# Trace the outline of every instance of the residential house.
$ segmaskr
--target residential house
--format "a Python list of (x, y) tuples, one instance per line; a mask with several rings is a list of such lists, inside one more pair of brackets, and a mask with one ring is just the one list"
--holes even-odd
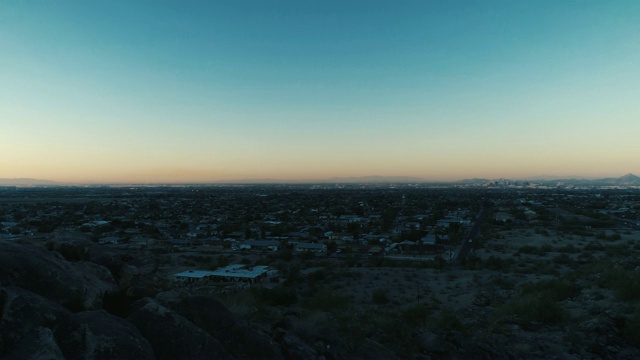
[(272, 251), (278, 251), (280, 247), (280, 242), (275, 240), (246, 240), (240, 245), (240, 249), (247, 249), (263, 251), (267, 250)]
[(297, 252), (305, 252), (326, 253), (327, 251), (327, 246), (326, 244), (314, 243), (305, 243), (301, 242), (294, 245), (294, 250)]

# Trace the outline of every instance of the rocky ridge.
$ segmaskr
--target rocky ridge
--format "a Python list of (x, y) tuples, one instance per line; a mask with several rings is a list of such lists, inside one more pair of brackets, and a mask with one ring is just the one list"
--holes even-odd
[[(354, 320), (347, 322), (331, 312), (317, 312), (311, 317), (305, 317), (295, 308), (280, 307), (265, 319), (249, 319), (232, 312), (216, 297), (172, 289), (153, 273), (153, 267), (144, 258), (103, 248), (92, 243), (76, 239), (54, 238), (45, 243), (11, 242), (0, 243), (0, 359), (128, 358), (147, 359), (155, 358), (278, 359), (416, 358), (427, 359), (605, 358), (636, 358), (639, 352), (625, 343), (625, 314), (610, 309), (563, 328), (516, 320), (485, 324), (493, 307), (507, 301), (503, 295), (489, 292), (479, 295), (471, 308), (457, 315), (464, 323), (447, 320), (443, 328), (422, 328), (402, 335), (399, 327), (382, 330), (355, 312), (347, 314)], [(585, 290), (579, 297), (565, 300), (567, 307), (579, 311), (589, 295)], [(340, 326), (363, 335), (359, 342), (353, 342)], [(402, 344), (411, 344), (411, 352), (397, 347), (397, 341), (387, 339), (401, 339)], [(483, 329), (501, 327), (489, 334)]]

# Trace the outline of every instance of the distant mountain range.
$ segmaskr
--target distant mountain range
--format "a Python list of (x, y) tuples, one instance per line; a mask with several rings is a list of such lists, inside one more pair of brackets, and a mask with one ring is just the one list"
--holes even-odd
[(215, 184), (361, 184), (365, 183), (370, 184), (406, 183), (426, 183), (430, 181), (423, 178), (403, 176), (366, 176), (362, 177), (335, 177), (324, 179), (309, 179), (293, 180), (271, 179), (250, 179), (230, 180), (216, 181)]
[(623, 176), (619, 178), (611, 178), (603, 179), (603, 181), (614, 183), (621, 185), (640, 185), (640, 177), (637, 176), (633, 174), (629, 173), (629, 174)]
[(557, 180), (562, 181), (569, 183), (584, 184), (600, 185), (623, 186), (640, 186), (640, 177), (630, 173), (629, 174), (616, 178), (591, 179), (591, 180), (586, 179), (584, 180), (575, 180), (571, 179), (565, 180)]
[(42, 180), (26, 178), (16, 178), (10, 179), (4, 178), (0, 178), (0, 186), (56, 186), (64, 185), (64, 183), (48, 180)]
[(322, 182), (333, 183), (420, 183), (429, 182), (428, 180), (421, 178), (417, 177), (399, 176), (387, 177), (389, 176), (367, 176), (363, 177), (335, 177), (328, 179), (322, 181)]
[[(257, 179), (231, 180), (211, 182), (211, 184), (327, 184), (356, 184), (361, 183), (374, 184), (397, 183), (429, 183), (452, 184), (480, 185), (492, 183), (501, 184), (509, 184), (530, 183), (550, 185), (554, 185), (561, 183), (566, 185), (599, 186), (640, 186), (640, 177), (633, 174), (629, 174), (616, 178), (586, 179), (550, 177), (515, 180), (507, 179), (483, 179), (479, 178), (467, 179), (456, 181), (431, 181), (423, 178), (403, 176), (376, 176), (354, 177), (336, 177), (325, 179), (292, 180), (270, 179)], [(87, 185), (78, 183), (67, 183), (48, 180), (44, 180), (25, 178), (16, 178), (10, 179), (4, 178), (0, 178), (0, 186), (56, 186), (79, 185)], [(98, 183), (93, 183), (93, 185), (101, 185)]]
[(615, 178), (602, 178), (598, 179), (580, 178), (579, 179), (573, 178), (548, 177), (517, 180), (505, 179), (467, 179), (454, 182), (461, 184), (476, 184), (478, 185), (490, 183), (530, 183), (550, 185), (555, 185), (561, 183), (566, 185), (589, 186), (640, 186), (640, 177), (633, 174), (628, 174), (621, 177)]

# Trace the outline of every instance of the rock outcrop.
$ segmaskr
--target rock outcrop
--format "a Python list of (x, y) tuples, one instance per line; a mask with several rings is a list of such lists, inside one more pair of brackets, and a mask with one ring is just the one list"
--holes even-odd
[(236, 322), (227, 308), (215, 298), (210, 296), (191, 296), (183, 298), (180, 302), (173, 305), (173, 309), (178, 313), (191, 321), (212, 335), (221, 342), (230, 353), (239, 358), (283, 359), (282, 352), (277, 344), (266, 334), (256, 329)]
[(233, 358), (225, 349), (223, 345), (211, 335), (182, 316), (163, 306), (153, 299), (145, 298), (133, 304), (133, 310), (127, 319), (132, 324), (136, 326), (149, 341), (155, 352), (163, 358), (196, 358), (229, 359)]
[(6, 353), (2, 358), (9, 359), (21, 359), (44, 360), (64, 360), (65, 356), (57, 343), (52, 330), (44, 327), (36, 327), (31, 329), (21, 337), (17, 344), (6, 351)]
[(102, 310), (80, 312), (58, 325), (54, 332), (55, 339), (66, 357), (72, 359), (91, 359), (120, 358), (151, 359), (155, 358), (153, 350), (147, 339), (143, 337), (136, 327), (125, 320), (110, 314)]
[(50, 252), (35, 246), (1, 243), (0, 248), (0, 285), (9, 286), (17, 286), (45, 297), (64, 306), (73, 311), (99, 309), (102, 305), (102, 299), (105, 292), (117, 290), (117, 285), (107, 270), (96, 264), (81, 264), (77, 266)]
[(15, 286), (0, 288), (0, 358), (17, 359), (65, 359), (54, 338), (52, 330), (58, 323), (71, 317), (72, 313), (60, 305), (39, 295)]

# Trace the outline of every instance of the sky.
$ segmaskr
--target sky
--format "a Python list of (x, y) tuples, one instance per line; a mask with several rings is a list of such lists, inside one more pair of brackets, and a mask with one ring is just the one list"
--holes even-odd
[(30, 178), (72, 182), (203, 182), (242, 179), (316, 179), (367, 176), (411, 176), (434, 180), (473, 178), (525, 178), (543, 176), (601, 177), (640, 173), (640, 0), (404, 1), (280, 1), (260, 0), (154, 1), (96, 0), (90, 1), (0, 0), (0, 178)]

